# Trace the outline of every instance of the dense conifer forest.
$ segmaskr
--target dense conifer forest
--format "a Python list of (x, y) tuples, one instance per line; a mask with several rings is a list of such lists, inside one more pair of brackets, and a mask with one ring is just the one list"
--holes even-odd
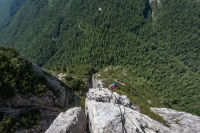
[(30, 60), (46, 69), (51, 69), (57, 67), (74, 67), (83, 64), (88, 64), (98, 68), (103, 68), (109, 65), (126, 67), (133, 73), (139, 77), (143, 77), (161, 98), (165, 106), (176, 109), (192, 113), (200, 116), (200, 23), (200, 2), (197, 0), (157, 0), (150, 1), (146, 0), (54, 0), (26, 0), (19, 5), (15, 13), (9, 17), (13, 19), (6, 25), (0, 24), (0, 34), (0, 44), (5, 45), (14, 46)]

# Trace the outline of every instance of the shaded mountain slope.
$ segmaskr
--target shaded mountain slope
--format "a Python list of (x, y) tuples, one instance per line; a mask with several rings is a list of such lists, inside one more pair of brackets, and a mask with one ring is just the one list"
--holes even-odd
[(4, 47), (0, 47), (0, 109), (0, 133), (21, 132), (44, 132), (48, 127), (61, 110), (67, 109), (70, 106), (75, 104), (75, 98), (78, 102), (78, 98), (61, 82), (51, 75), (42, 70), (38, 66), (34, 65), (28, 61), (12, 48)]
[(89, 64), (99, 68), (102, 68), (109, 65), (120, 65), (128, 68), (139, 77), (143, 77), (162, 98), (165, 105), (169, 107), (199, 115), (200, 109), (199, 97), (200, 93), (200, 69), (199, 20), (199, 1), (195, 0), (190, 1), (184, 0), (172, 1), (174, 0), (160, 0), (159, 4), (155, 1), (150, 2), (145, 0), (112, 0), (106, 1), (102, 0), (75, 0), (35, 0), (37, 1), (26, 0), (18, 11), (13, 20), (8, 26), (5, 34), (1, 37), (1, 45), (12, 45), (19, 49), (26, 57), (35, 63), (46, 68), (50, 68), (58, 66), (64, 66), (68, 65), (73, 67), (82, 64)]
[(14, 17), (18, 10), (25, 0), (1, 0), (0, 3), (0, 37), (2, 33), (3, 34), (5, 30), (10, 23)]

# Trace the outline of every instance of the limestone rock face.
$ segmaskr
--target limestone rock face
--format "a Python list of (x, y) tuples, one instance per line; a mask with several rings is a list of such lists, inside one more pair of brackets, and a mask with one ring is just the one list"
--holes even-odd
[[(61, 82), (54, 77), (54, 76), (47, 74), (37, 66), (33, 64), (33, 69), (37, 74), (42, 76), (42, 77), (46, 78), (47, 82), (48, 85), (52, 86), (53, 90), (48, 89), (45, 93), (43, 93), (41, 97), (38, 97), (32, 94), (21, 94), (17, 92), (16, 93), (15, 97), (10, 98), (8, 99), (4, 99), (0, 98), (0, 113), (6, 114), (8, 116), (14, 119), (18, 119), (20, 115), (24, 115), (32, 110), (39, 110), (40, 114), (40, 118), (39, 122), (36, 126), (29, 128), (31, 129), (26, 129), (22, 127), (16, 126), (20, 124), (18, 122), (11, 131), (13, 132), (17, 132), (21, 133), (24, 132), (28, 133), (37, 132), (37, 133), (44, 132), (58, 115), (61, 109), (66, 109), (68, 108), (70, 103), (68, 102), (72, 102), (72, 97), (74, 97), (72, 93), (71, 93), (63, 86)], [(56, 94), (56, 93), (60, 95), (56, 95)]]
[(92, 85), (93, 87), (91, 88), (103, 88), (104, 85), (101, 79), (97, 78), (102, 75), (98, 74), (94, 74), (92, 77)]
[(151, 110), (155, 113), (160, 115), (165, 120), (170, 124), (170, 128), (175, 132), (186, 133), (196, 133), (200, 132), (200, 118), (198, 116), (192, 115), (188, 113), (183, 112), (179, 112), (175, 110), (163, 108), (151, 108)]
[[(69, 93), (69, 97), (70, 96), (69, 92), (65, 88), (58, 79), (57, 80), (54, 76), (45, 74), (43, 70), (41, 70), (38, 66), (34, 65), (33, 66), (33, 70), (39, 75), (45, 77), (48, 82), (48, 84), (54, 87), (54, 90), (59, 92), (59, 98), (58, 98), (54, 96), (55, 101), (54, 99), (54, 101), (58, 104), (58, 106), (64, 107), (62, 106), (65, 106), (66, 103), (68, 107), (68, 102), (70, 102), (65, 100), (67, 100), (66, 98)], [(47, 101), (49, 99), (48, 98), (40, 100), (43, 102), (43, 101)], [(48, 91), (49, 94), (47, 95), (53, 95), (49, 93), (52, 93), (52, 91)], [(51, 98), (50, 101), (52, 101)], [(41, 97), (44, 98), (46, 97)], [(38, 99), (37, 101), (39, 101)]]
[(64, 113), (60, 113), (60, 115), (56, 118), (52, 124), (46, 132), (47, 133), (85, 133), (89, 130), (90, 133), (198, 133), (200, 130), (200, 119), (198, 116), (194, 116), (190, 114), (182, 112), (178, 112), (174, 110), (163, 108), (151, 108), (151, 110), (162, 117), (168, 122), (170, 126), (166, 126), (160, 123), (141, 113), (132, 106), (130, 100), (124, 95), (120, 95), (115, 92), (112, 93), (109, 89), (105, 88), (93, 88), (88, 91), (86, 100), (85, 101), (85, 116), (82, 108), (74, 108), (69, 110)]
[(171, 129), (170, 129), (162, 124), (154, 120), (153, 120), (147, 116), (142, 114), (137, 111), (130, 108), (130, 101), (126, 99), (125, 101), (129, 101), (127, 105), (127, 102), (124, 103), (123, 98), (125, 96), (121, 96), (116, 93), (111, 94), (110, 90), (103, 88), (97, 88), (95, 89), (90, 89), (88, 93), (87, 92), (87, 97), (85, 103), (85, 110), (86, 114), (89, 119), (89, 124), (90, 132), (93, 133), (131, 133), (142, 132), (140, 133), (147, 132), (171, 132)]
[(163, 108), (151, 108), (151, 110), (162, 117), (168, 122), (170, 126), (166, 126), (156, 121), (134, 109), (131, 105), (130, 100), (125, 96), (121, 96), (114, 92), (112, 93), (109, 89), (103, 88), (96, 88), (88, 90), (87, 97), (85, 103), (85, 110), (89, 123), (89, 128), (91, 133), (148, 133), (158, 133), (156, 132), (163, 133), (200, 133), (200, 117), (192, 115), (187, 113), (175, 111), (175, 110)]
[(83, 110), (79, 107), (75, 107), (75, 108), (70, 109), (65, 112), (60, 113), (56, 119), (54, 121), (49, 128), (45, 133), (85, 133), (86, 131), (86, 118)]
[(118, 93), (114, 92), (112, 93), (109, 89), (103, 88), (97, 88), (95, 89), (90, 89), (87, 94), (87, 100), (93, 100), (99, 102), (110, 102), (110, 103), (123, 105), (127, 107), (131, 107), (131, 103), (127, 96), (123, 95), (124, 96), (120, 96)]
[(146, 131), (157, 132), (170, 132), (170, 130), (166, 127), (154, 120), (145, 115), (143, 115), (136, 111), (126, 107), (124, 107), (121, 105), (117, 106), (111, 103), (104, 103), (92, 101), (87, 101), (87, 114), (89, 118), (89, 122), (90, 132), (93, 133), (135, 133), (140, 132), (142, 133)]

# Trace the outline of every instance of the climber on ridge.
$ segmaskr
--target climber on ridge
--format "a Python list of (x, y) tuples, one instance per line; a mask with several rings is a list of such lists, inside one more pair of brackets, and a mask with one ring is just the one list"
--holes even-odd
[(110, 88), (113, 92), (117, 87), (116, 83), (112, 83), (114, 84), (109, 85), (109, 90)]

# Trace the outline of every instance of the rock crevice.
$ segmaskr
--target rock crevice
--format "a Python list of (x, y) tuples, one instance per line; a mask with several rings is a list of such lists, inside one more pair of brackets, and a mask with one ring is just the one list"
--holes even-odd
[(85, 117), (83, 109), (80, 108), (82, 107), (77, 107), (73, 108), (68, 110), (68, 111), (60, 113), (58, 116), (51, 125), (50, 128), (44, 133), (86, 133), (86, 117)]

